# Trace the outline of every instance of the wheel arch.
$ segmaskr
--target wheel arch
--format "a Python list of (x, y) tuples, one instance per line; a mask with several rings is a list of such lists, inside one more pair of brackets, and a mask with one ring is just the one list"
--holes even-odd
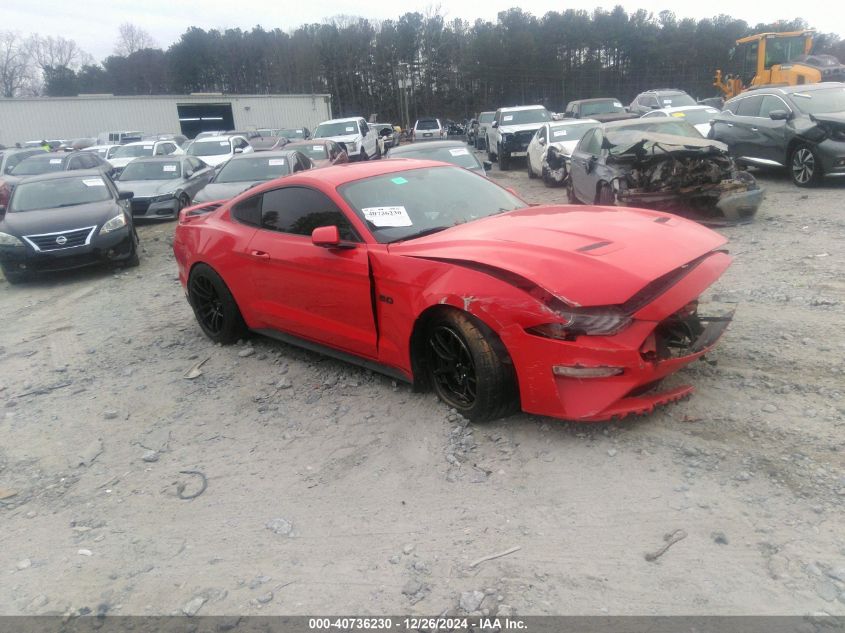
[(513, 374), (515, 382), (515, 394), (519, 394), (518, 373), (508, 349), (496, 329), (474, 311), (465, 309), (448, 301), (431, 305), (419, 313), (414, 323), (409, 341), (409, 350), (414, 390), (419, 392), (430, 390), (431, 386), (426, 370), (426, 334), (428, 327), (438, 319), (450, 313), (459, 313), (470, 319), (488, 338), (491, 345), (502, 362), (513, 366)]

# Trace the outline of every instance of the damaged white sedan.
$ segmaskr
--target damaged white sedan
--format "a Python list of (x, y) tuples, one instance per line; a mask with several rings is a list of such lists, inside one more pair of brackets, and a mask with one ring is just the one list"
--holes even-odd
[(599, 125), (599, 121), (591, 119), (580, 119), (546, 123), (539, 128), (531, 140), (527, 149), (527, 169), (529, 178), (542, 177), (544, 184), (550, 187), (563, 185), (567, 171), (566, 163), (583, 135), (589, 130)]
[(763, 192), (752, 175), (739, 169), (729, 155), (727, 146), (720, 142), (704, 138), (685, 121), (665, 119), (611, 122), (587, 131), (573, 152), (566, 177), (570, 202), (637, 207), (673, 213), (707, 224), (731, 224), (751, 221), (762, 202)]

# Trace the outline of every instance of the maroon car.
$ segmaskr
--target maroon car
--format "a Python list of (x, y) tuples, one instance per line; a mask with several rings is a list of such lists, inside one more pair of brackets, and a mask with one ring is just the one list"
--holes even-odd
[(347, 153), (338, 143), (328, 139), (314, 139), (310, 140), (293, 142), (288, 144), (285, 148), (300, 151), (311, 159), (316, 168), (345, 163), (350, 162)]

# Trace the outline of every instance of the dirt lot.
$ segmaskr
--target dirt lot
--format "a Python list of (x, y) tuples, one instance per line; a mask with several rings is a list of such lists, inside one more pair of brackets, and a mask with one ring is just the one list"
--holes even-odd
[[(699, 387), (693, 398), (646, 417), (609, 424), (581, 425), (523, 415), (484, 425), (467, 425), (429, 394), (416, 394), (384, 377), (259, 337), (234, 347), (216, 347), (201, 335), (178, 284), (170, 246), (173, 223), (140, 227), (144, 251), (141, 267), (128, 272), (87, 270), (15, 287), (0, 283), (0, 513), (2, 528), (0, 614), (106, 611), (115, 614), (322, 614), (326, 613), (417, 614), (476, 611), (504, 614), (845, 614), (845, 442), (845, 219), (842, 201), (845, 183), (829, 182), (819, 190), (798, 190), (780, 173), (756, 173), (768, 194), (755, 224), (725, 229), (736, 262), (711, 293), (720, 302), (738, 302), (737, 318), (714, 355), (676, 377)], [(547, 188), (520, 170), (491, 176), (534, 202), (562, 201), (563, 191)], [(654, 561), (646, 560), (671, 532), (682, 538)], [(513, 548), (518, 551), (472, 566), (474, 560)], [(185, 372), (204, 359), (201, 377), (185, 379)]]

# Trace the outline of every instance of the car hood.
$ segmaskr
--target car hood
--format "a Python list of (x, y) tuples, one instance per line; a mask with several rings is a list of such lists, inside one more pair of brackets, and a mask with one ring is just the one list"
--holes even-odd
[(0, 223), (0, 231), (9, 233), (17, 236), (49, 233), (73, 230), (89, 226), (98, 226), (119, 213), (121, 208), (113, 199), (105, 201), (54, 209), (28, 211), (16, 213), (7, 213)]
[(154, 180), (118, 181), (115, 183), (120, 191), (129, 191), (133, 192), (135, 198), (147, 198), (174, 192), (183, 182), (181, 179), (172, 179), (168, 180)]
[(537, 131), (543, 124), (543, 122), (539, 122), (535, 123), (531, 123), (511, 125), (500, 124), (497, 128), (502, 134), (509, 133), (513, 133), (525, 131)]
[(194, 203), (207, 202), (219, 200), (227, 200), (232, 198), (252, 187), (262, 183), (265, 181), (240, 181), (242, 182), (218, 183), (210, 183), (198, 192), (193, 200)]
[(604, 146), (609, 148), (611, 156), (617, 158), (625, 156), (641, 157), (654, 154), (681, 153), (702, 155), (707, 154), (718, 154), (727, 155), (728, 151), (727, 145), (721, 142), (704, 138), (693, 138), (684, 136), (639, 130), (627, 130), (622, 128), (615, 130), (607, 130), (605, 134)]
[(571, 306), (621, 305), (653, 281), (724, 245), (727, 239), (717, 233), (683, 218), (645, 210), (608, 207), (539, 206), (526, 208), (456, 226), (432, 235), (389, 246), (391, 254), (452, 262), (458, 265), (479, 265), (518, 275), (543, 288)]
[(813, 122), (831, 123), (840, 126), (845, 126), (845, 112), (831, 112), (833, 113), (815, 114), (810, 114), (809, 117)]
[(339, 136), (321, 137), (313, 140), (330, 140), (334, 141), (338, 143), (346, 143), (353, 142), (357, 141), (361, 139), (361, 135), (358, 133), (351, 134)]

